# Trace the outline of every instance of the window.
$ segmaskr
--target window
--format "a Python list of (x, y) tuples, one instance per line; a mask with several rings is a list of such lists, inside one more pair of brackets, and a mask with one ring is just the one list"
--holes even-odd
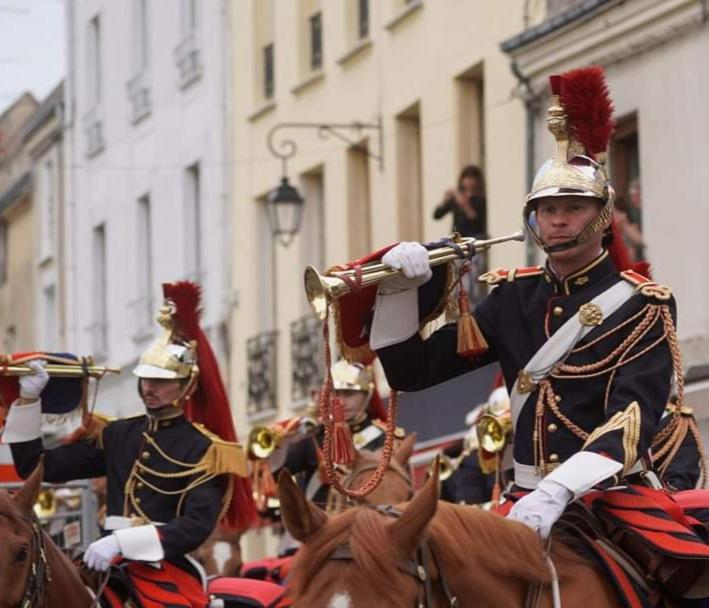
[(89, 29), (87, 41), (87, 98), (89, 107), (96, 105), (101, 101), (102, 78), (101, 71), (101, 28), (99, 15), (97, 15), (89, 21)]
[(348, 259), (358, 259), (372, 250), (371, 239), (370, 183), (369, 158), (367, 154), (368, 148), (367, 141), (352, 147), (347, 151), (347, 190), (348, 194), (347, 205), (348, 239)]
[(149, 194), (146, 194), (138, 199), (137, 238), (136, 258), (137, 298), (135, 302), (137, 336), (143, 335), (150, 330), (152, 323), (153, 309), (151, 296), (153, 277), (152, 238), (151, 223), (151, 207)]
[(265, 99), (272, 99), (275, 93), (274, 72), (274, 47), (273, 43), (268, 43), (263, 49), (263, 94)]
[(39, 245), (40, 251), (40, 262), (52, 257), (55, 251), (56, 225), (56, 172), (55, 165), (52, 159), (48, 159), (41, 165), (40, 192), (40, 241)]
[(641, 171), (639, 159), (639, 140), (637, 115), (634, 114), (618, 120), (615, 133), (610, 146), (610, 167), (613, 184), (616, 190), (615, 219), (617, 228), (623, 239), (633, 262), (647, 261), (645, 248), (646, 244), (642, 233), (643, 223), (641, 183)]
[(108, 275), (106, 245), (106, 237), (105, 226), (102, 224), (94, 228), (93, 241), (93, 288), (92, 292), (93, 302), (92, 347), (97, 357), (106, 357), (108, 344), (108, 315), (107, 304), (108, 300), (106, 279)]
[(310, 68), (314, 71), (321, 69), (323, 60), (322, 35), (322, 13), (319, 12), (310, 17)]
[(369, 35), (369, 0), (358, 0), (358, 35), (359, 39), (366, 39)]
[(180, 19), (180, 24), (181, 34), (183, 38), (194, 32), (198, 29), (198, 0), (182, 0), (181, 4)]
[(42, 348), (52, 352), (57, 349), (57, 313), (56, 290), (54, 285), (50, 285), (43, 288), (42, 293)]
[(134, 41), (133, 55), (134, 59), (134, 74), (139, 74), (148, 69), (149, 55), (149, 38), (147, 0), (134, 0), (134, 25), (133, 29)]
[(200, 169), (199, 162), (185, 169), (185, 212), (184, 216), (185, 236), (184, 249), (186, 258), (185, 263), (186, 275), (188, 279), (200, 282), (202, 278), (201, 232), (202, 228), (200, 196), (201, 198)]
[(397, 185), (397, 200), (399, 223), (399, 239), (421, 241), (423, 236), (422, 170), (421, 124), (420, 117), (420, 104), (417, 102), (396, 117), (397, 170), (396, 175)]
[(4, 219), (0, 219), (0, 285), (4, 284), (7, 280), (7, 275), (8, 241), (7, 223)]

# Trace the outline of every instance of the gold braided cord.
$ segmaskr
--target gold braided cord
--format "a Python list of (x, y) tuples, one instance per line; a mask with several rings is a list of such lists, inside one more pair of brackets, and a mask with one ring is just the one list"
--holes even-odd
[(676, 384), (677, 388), (677, 403), (679, 407), (684, 406), (685, 387), (684, 372), (682, 361), (681, 351), (678, 343), (676, 330), (669, 306), (663, 304), (660, 308), (662, 317), (668, 338), (668, 342), (672, 358)]
[(381, 451), (377, 468), (364, 484), (355, 491), (344, 487), (333, 461), (334, 420), (331, 396), (333, 388), (333, 381), (331, 371), (331, 354), (329, 340), (329, 319), (327, 315), (323, 322), (323, 346), (325, 362), (326, 375), (320, 395), (319, 402), (319, 412), (323, 421), (324, 431), (323, 451), (325, 475), (327, 483), (341, 494), (351, 498), (360, 500), (369, 494), (380, 484), (385, 473), (389, 466), (393, 452), (396, 428), (396, 419), (398, 408), (398, 396), (396, 391), (392, 390), (388, 407), (384, 445)]
[(702, 438), (694, 418), (690, 415), (682, 415), (681, 411), (684, 406), (685, 390), (684, 374), (681, 353), (678, 342), (676, 330), (669, 305), (661, 305), (661, 314), (673, 363), (673, 367), (677, 389), (675, 410), (672, 421), (653, 439), (653, 447), (662, 446), (652, 453), (653, 463), (661, 462), (658, 467), (661, 475), (665, 474), (689, 433), (691, 434), (696, 444), (699, 455), (700, 474), (701, 488), (705, 487), (707, 480), (707, 463)]
[[(649, 345), (631, 356), (630, 353), (651, 330), (660, 319), (662, 314), (662, 306), (648, 304), (643, 309), (615, 328), (572, 352), (579, 352), (588, 348), (633, 322), (643, 317), (626, 338), (608, 355), (604, 359), (590, 364), (580, 365), (560, 364), (549, 377), (564, 380), (587, 379), (609, 374), (609, 380), (606, 388), (604, 409), (607, 409), (611, 382), (618, 369), (641, 357), (664, 341), (669, 339), (667, 330)], [(538, 472), (546, 473), (546, 465), (542, 443), (544, 412), (547, 407), (565, 427), (581, 440), (588, 442), (589, 434), (561, 411), (550, 379), (545, 379), (539, 383), (539, 392), (535, 412), (534, 442), (535, 448), (535, 462)], [(621, 413), (618, 413), (609, 423), (615, 420)], [(605, 430), (614, 430), (604, 424)]]
[(576, 354), (590, 348), (611, 335), (619, 331), (637, 319), (644, 314), (646, 314), (651, 305), (647, 303), (641, 310), (631, 317), (600, 336), (589, 342), (578, 347), (571, 351), (571, 354)]
[[(573, 375), (594, 372), (605, 367), (627, 350), (631, 344), (635, 342), (638, 336), (645, 332), (649, 326), (656, 321), (659, 313), (654, 307), (646, 313), (645, 317), (621, 343), (611, 353), (601, 360), (590, 364), (576, 366), (568, 364), (562, 364), (557, 367), (558, 371), (565, 372)], [(606, 372), (611, 370), (605, 370)]]
[(564, 415), (561, 411), (556, 400), (556, 396), (551, 383), (547, 381), (549, 385), (548, 390), (548, 395), (547, 404), (549, 408), (556, 417), (563, 422), (567, 429), (568, 429), (581, 439), (586, 440), (589, 434)]
[(632, 356), (626, 359), (626, 357), (631, 350), (644, 338), (652, 327), (654, 327), (655, 323), (651, 323), (645, 331), (640, 334), (637, 338), (620, 357), (617, 364), (610, 373), (606, 387), (604, 398), (604, 411), (607, 410), (610, 397), (610, 392), (613, 380), (619, 367), (628, 363), (638, 358), (650, 350), (654, 349), (659, 344), (667, 339), (667, 333), (666, 331), (656, 340), (644, 349)]
[(148, 443), (154, 447), (159, 454), (161, 456), (166, 460), (171, 463), (184, 468), (196, 468), (201, 463), (187, 463), (183, 461), (178, 460), (170, 456), (163, 451), (154, 439), (145, 433), (143, 433), (143, 436)]

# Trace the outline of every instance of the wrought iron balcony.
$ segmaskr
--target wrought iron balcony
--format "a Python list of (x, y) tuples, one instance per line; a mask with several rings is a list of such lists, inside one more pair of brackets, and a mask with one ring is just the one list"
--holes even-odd
[(277, 411), (277, 331), (271, 331), (259, 334), (247, 340), (248, 390), (247, 415), (251, 420)]
[(321, 322), (311, 315), (309, 315), (290, 323), (292, 381), (291, 386), (291, 399), (294, 404), (306, 403), (309, 399), (312, 390), (318, 388), (322, 383), (324, 376), (324, 365), (322, 347)]

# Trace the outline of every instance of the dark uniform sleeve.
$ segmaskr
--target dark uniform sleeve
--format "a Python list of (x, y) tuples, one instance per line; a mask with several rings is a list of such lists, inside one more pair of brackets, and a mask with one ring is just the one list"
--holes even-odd
[[(686, 428), (680, 444), (676, 452), (672, 447), (666, 455), (672, 459), (667, 464), (665, 458), (660, 459), (658, 470), (663, 471), (662, 480), (674, 491), (681, 491), (695, 489), (701, 477), (701, 467), (702, 455), (694, 435), (690, 428)], [(676, 421), (671, 413), (663, 418), (656, 433), (656, 437), (663, 432)], [(691, 414), (683, 414), (681, 419), (684, 423), (687, 417), (691, 418), (687, 426), (692, 426), (696, 429), (696, 422)], [(655, 446), (655, 450), (670, 447), (661, 442), (660, 444)]]
[(171, 520), (163, 526), (157, 526), (166, 559), (174, 559), (181, 557), (197, 548), (204, 543), (217, 525), (229, 477), (221, 475), (189, 491), (182, 510), (182, 515)]
[[(658, 319), (647, 333), (624, 357), (630, 362), (618, 368), (611, 385), (603, 424), (596, 428), (587, 439), (583, 449), (612, 458), (625, 466), (622, 473), (626, 474), (639, 458), (647, 453), (667, 402), (673, 370), (672, 358), (667, 340), (662, 319)], [(676, 317), (674, 299), (670, 304), (673, 321)]]
[(378, 350), (377, 354), (385, 371), (388, 383), (393, 389), (403, 391), (415, 391), (424, 389), (461, 375), (497, 360), (495, 344), (498, 311), (499, 293), (502, 286), (498, 286), (475, 310), (474, 316), (489, 346), (487, 353), (475, 359), (461, 357), (457, 353), (457, 324), (451, 323), (442, 327), (425, 340), (421, 338), (418, 332), (406, 341)]
[(23, 478), (27, 478), (38, 464), (40, 457), (44, 455), (44, 481), (52, 483), (60, 483), (73, 480), (104, 476), (106, 471), (104, 450), (97, 445), (95, 441), (87, 440), (82, 440), (70, 445), (61, 446), (48, 450), (44, 449), (42, 439), (39, 438), (28, 442), (14, 443), (10, 445), (14, 463), (19, 475)]
[(450, 479), (454, 485), (454, 501), (458, 503), (473, 504), (479, 504), (484, 503), (490, 500), (492, 495), (493, 475), (485, 475), (479, 466), (477, 453), (472, 453), (463, 459), (460, 466), (453, 474)]

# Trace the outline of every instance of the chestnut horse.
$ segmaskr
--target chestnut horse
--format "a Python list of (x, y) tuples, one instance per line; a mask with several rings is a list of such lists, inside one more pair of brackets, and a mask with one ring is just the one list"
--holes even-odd
[[(537, 535), (524, 525), (477, 508), (438, 501), (438, 475), (434, 474), (410, 503), (401, 506), (395, 518), (391, 512), (366, 506), (355, 507), (331, 518), (308, 500), (288, 476), (279, 476), (279, 491), (284, 523), (291, 534), (303, 544), (292, 565), (289, 585), (295, 606), (314, 608), (367, 608), (378, 605), (393, 608), (471, 606), (502, 608), (518, 608), (525, 605), (531, 588), (541, 585), (537, 608), (550, 608), (552, 604), (550, 568)], [(562, 607), (567, 608), (611, 608), (621, 605), (610, 583), (599, 568), (576, 555), (566, 545), (552, 542), (551, 559), (558, 574)], [(427, 560), (416, 562), (413, 558), (425, 550), (428, 554)], [(423, 578), (429, 578), (431, 586), (427, 597)], [(420, 564), (426, 565), (426, 576), (422, 578)], [(457, 605), (446, 598), (457, 597)]]
[[(393, 454), (389, 466), (385, 471), (381, 483), (363, 500), (368, 504), (397, 504), (411, 498), (413, 494), (412, 479), (407, 466), (416, 441), (416, 433), (410, 433), (401, 443)], [(238, 576), (241, 571), (242, 562), (239, 544), (240, 534), (217, 528), (205, 543), (193, 555), (199, 560), (208, 575), (216, 575), (232, 577)], [(356, 450), (356, 460), (342, 482), (347, 489), (357, 489), (365, 482), (377, 467), (379, 454), (365, 450)], [(353, 503), (338, 494), (332, 506), (339, 511)], [(226, 561), (218, 560), (216, 551), (220, 545), (227, 551)]]
[(47, 608), (88, 607), (92, 602), (92, 596), (83, 583), (73, 564), (59, 549), (42, 529), (34, 516), (33, 506), (40, 491), (43, 474), (43, 467), (41, 462), (19, 491), (13, 496), (4, 490), (0, 490), (0, 566), (0, 608), (27, 606)]

